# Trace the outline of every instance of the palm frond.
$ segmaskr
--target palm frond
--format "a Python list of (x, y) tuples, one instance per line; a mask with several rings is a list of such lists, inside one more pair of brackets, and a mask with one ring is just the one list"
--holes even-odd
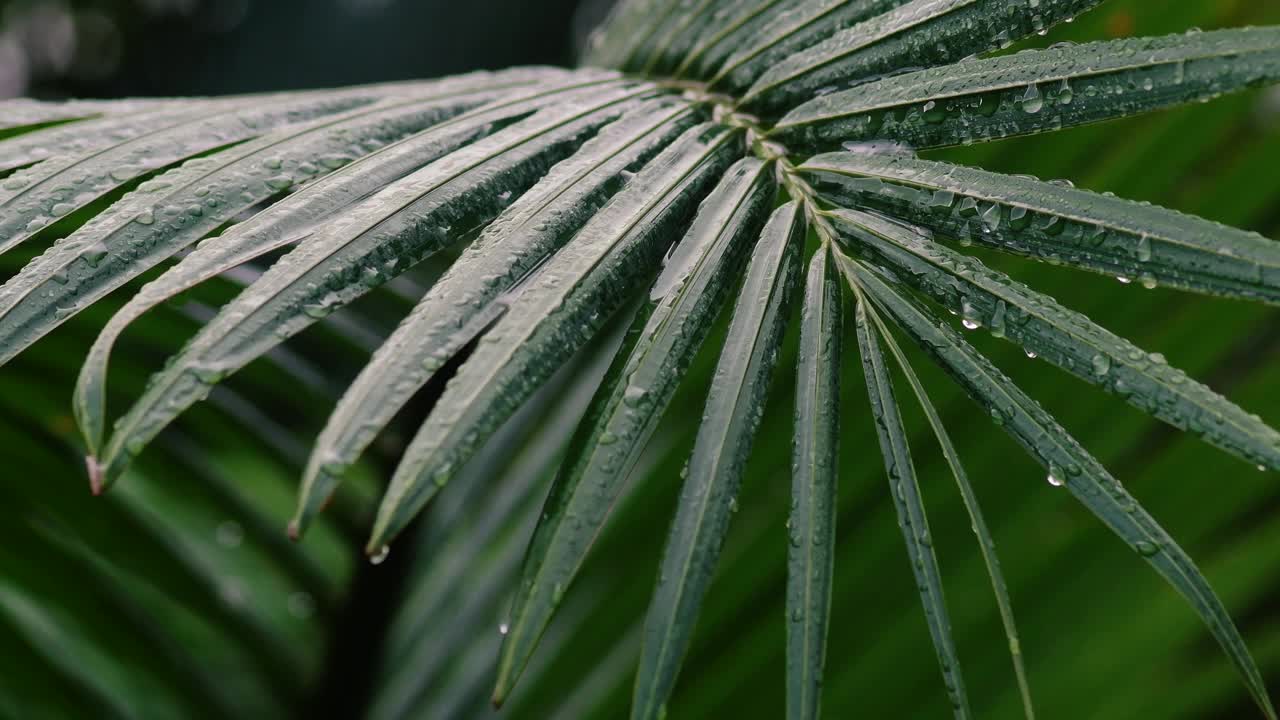
[[(1156, 418), (1265, 470), (1280, 470), (1280, 434), (1263, 419), (1153, 354), (946, 242), (1262, 306), (1280, 305), (1280, 242), (1147, 203), (916, 156), (917, 151), (1032, 135), (1194, 103), (1280, 81), (1280, 30), (1268, 26), (998, 52), (1100, 5), (1092, 0), (622, 0), (591, 42), (586, 61), (603, 69), (528, 68), (345, 89), (198, 99), (0, 103), (0, 244), (8, 279), (0, 289), (1, 432), (35, 438), (12, 452), (16, 468), (64, 467), (74, 440), (67, 409), (38, 390), (79, 370), (72, 404), (94, 493), (115, 489), (98, 503), (42, 482), (0, 486), (18, 521), (0, 523), (0, 628), (0, 714), (17, 714), (3, 698), (54, 692), (64, 710), (85, 714), (79, 696), (117, 717), (285, 715), (316, 680), (321, 632), (295, 622), (303, 610), (331, 624), (357, 577), (343, 552), (373, 519), (365, 552), (380, 563), (398, 536), (407, 549), (389, 570), (404, 578), (371, 679), (369, 717), (467, 717), (491, 699), (508, 718), (615, 715), (628, 695), (632, 718), (658, 718), (680, 694), (684, 659), (754, 650), (741, 667), (771, 669), (756, 641), (782, 639), (786, 667), (776, 687), (789, 719), (820, 717), (830, 629), (838, 625), (836, 557), (861, 548), (859, 520), (897, 518), (954, 715), (984, 715), (990, 679), (957, 653), (973, 615), (967, 599), (948, 605), (930, 524), (929, 465), (911, 451), (916, 430), (934, 435), (974, 533), (1014, 666), (1009, 700), (1034, 713), (1011, 597), (1027, 578), (1006, 579), (956, 441), (895, 334), (908, 336), (1012, 439), (1193, 607), (1267, 718), (1275, 717), (1259, 666), (1205, 575), (1120, 482), (1051, 415), (929, 307), (939, 305)], [(842, 359), (842, 282), (850, 287), (870, 412), (890, 483), (890, 502), (843, 477), (856, 433)], [(589, 569), (650, 532), (680, 485), (655, 587), (631, 569), (606, 582)], [(753, 478), (791, 494), (786, 533), (776, 506), (744, 508), (740, 549), (729, 535), (741, 488)], [(774, 562), (718, 599), (711, 585), (721, 559), (769, 548)], [(751, 604), (785, 573), (781, 623), (758, 623)], [(927, 427), (912, 423), (897, 404), (893, 363), (920, 401)], [(58, 592), (65, 583), (94, 587), (118, 624), (99, 623), (87, 598)], [(538, 687), (567, 656), (579, 681), (571, 694)], [(704, 628), (745, 628), (714, 653), (696, 639)], [(600, 657), (574, 655), (604, 614), (618, 633), (590, 640)], [(704, 715), (747, 677), (695, 694)], [(214, 660), (195, 663), (183, 648), (208, 645)], [(309, 535), (300, 551), (275, 532), (287, 522), (292, 536)], [(217, 549), (249, 537), (255, 550), (232, 555)], [(258, 589), (298, 603), (246, 601)], [(857, 513), (835, 492), (840, 481), (856, 497)], [(283, 478), (303, 471), (296, 501)], [(3, 659), (16, 653), (34, 657), (31, 669)], [(305, 418), (327, 417), (315, 441)], [(111, 427), (108, 404), (127, 410)]]

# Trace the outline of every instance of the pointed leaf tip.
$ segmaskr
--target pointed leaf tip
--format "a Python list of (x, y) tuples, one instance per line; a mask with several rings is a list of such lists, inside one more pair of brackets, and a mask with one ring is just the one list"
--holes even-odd
[(105, 490), (102, 468), (98, 461), (97, 457), (93, 455), (88, 455), (85, 459), (86, 467), (91, 493), (95, 496), (100, 496)]

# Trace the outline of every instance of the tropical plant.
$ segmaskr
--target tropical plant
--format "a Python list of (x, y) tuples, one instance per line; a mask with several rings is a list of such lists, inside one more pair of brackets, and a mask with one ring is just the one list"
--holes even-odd
[[(78, 372), (73, 406), (93, 493), (122, 498), (103, 508), (64, 499), (65, 487), (5, 486), (6, 502), (34, 511), (27, 522), (7, 527), (0, 610), (41, 666), (4, 668), (2, 715), (68, 684), (67, 708), (88, 697), (117, 715), (160, 717), (198, 696), (198, 714), (281, 714), (303, 691), (285, 668), (314, 664), (297, 618), (334, 608), (352, 573), (340, 547), (376, 493), (384, 461), (396, 462), (365, 548), (375, 564), (434, 499), (400, 605), (380, 650), (382, 665), (370, 717), (454, 717), (473, 712), (481, 677), (500, 641), (494, 703), (504, 702), (522, 674), (548, 671), (533, 653), (540, 640), (567, 648), (611, 598), (568, 592), (630, 477), (679, 457), (682, 487), (641, 631), (631, 717), (662, 718), (718, 563), (775, 375), (794, 388), (790, 454), (785, 640), (787, 717), (817, 718), (835, 581), (837, 477), (849, 422), (843, 326), (850, 317), (892, 501), (953, 715), (973, 717), (926, 509), (898, 393), (904, 380), (938, 443), (972, 525), (1009, 648), (1020, 708), (1035, 715), (1008, 589), (959, 449), (911, 360), (916, 345), (1045, 471), (1161, 576), (1205, 623), (1264, 717), (1276, 718), (1262, 676), (1225, 606), (1191, 558), (1103, 465), (956, 328), (981, 329), (1262, 470), (1280, 471), (1280, 433), (1169, 363), (996, 269), (996, 251), (1157, 287), (1280, 305), (1280, 245), (1258, 234), (1107, 194), (925, 158), (922, 151), (1031, 135), (1210, 99), (1280, 79), (1280, 27), (1234, 29), (1000, 52), (1098, 6), (1101, 0), (625, 0), (592, 39), (581, 69), (527, 68), (350, 89), (188, 100), (7, 102), (0, 107), (0, 252), (26, 261), (0, 289), (0, 359), (15, 389), (7, 404), (22, 422), (40, 423), (43, 442), (14, 451), (46, 463), (60, 433), (47, 377), (78, 357), (72, 331), (96, 335)], [(270, 540), (249, 559), (218, 560), (187, 532), (204, 527), (225, 547), (268, 536), (281, 505), (281, 465), (305, 467), (289, 534), (320, 533), (311, 555)], [(619, 642), (579, 683), (554, 716), (575, 717), (601, 702), (630, 663), (632, 642)], [(163, 682), (146, 686), (102, 651), (137, 635), (141, 643), (120, 652), (168, 658)], [(306, 586), (282, 607), (252, 606), (225, 566), (256, 582)], [(32, 600), (87, 581), (124, 626), (93, 624), (99, 601), (83, 595), (50, 610)], [(508, 573), (521, 567), (500, 639), (472, 641), (503, 595)], [(134, 325), (145, 336), (107, 377), (115, 342)], [(149, 378), (147, 370), (194, 318), (200, 329)], [(305, 419), (337, 401), (309, 451)], [(244, 491), (235, 475), (270, 478), (271, 490)], [(108, 537), (137, 533), (123, 552), (103, 552)], [(182, 649), (197, 643), (216, 658), (205, 667)], [(262, 671), (225, 681), (221, 670), (240, 664)], [(109, 427), (107, 397), (127, 410)], [(571, 629), (550, 625), (562, 605)], [(710, 374), (705, 396), (689, 379)], [(136, 289), (122, 306), (112, 292)]]

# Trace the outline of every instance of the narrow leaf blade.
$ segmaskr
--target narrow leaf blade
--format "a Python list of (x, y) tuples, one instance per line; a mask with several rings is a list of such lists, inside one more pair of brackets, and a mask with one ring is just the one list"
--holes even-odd
[(506, 308), (500, 298), (574, 236), (603, 203), (625, 186), (632, 175), (695, 120), (689, 109), (661, 98), (644, 104), (604, 129), (572, 157), (556, 166), (544, 179), (512, 205), (469, 246), (384, 343), (345, 392), (317, 440), (308, 462), (292, 530), (300, 534), (335, 488), (345, 468), (356, 460), (378, 430), (457, 352), (476, 337)]
[(686, 470), (687, 475), (661, 563), (660, 578), (645, 618), (644, 637), (631, 707), (632, 720), (655, 720), (661, 717), (689, 643), (700, 607), (713, 575), (733, 511), (738, 489), (765, 400), (778, 346), (781, 342), (800, 265), (805, 222), (797, 204), (793, 201), (777, 209), (765, 227), (751, 259), (707, 399), (703, 417)]
[(995, 544), (984, 518), (979, 503), (961, 463), (959, 455), (942, 422), (941, 418), (918, 377), (887, 326), (875, 312), (869, 315), (879, 330), (880, 336), (889, 347), (919, 402), (933, 431), (959, 490), (990, 579), (1006, 636), (1026, 719), (1034, 720), (1035, 715), (1010, 597), (995, 549)]
[(860, 352), (872, 411), (893, 499), (938, 661), (954, 716), (958, 719), (971, 717), (971, 712), (954, 642), (941, 578), (909, 446), (892, 383), (877, 336), (877, 330), (869, 319), (866, 301), (859, 299), (855, 319)]
[(921, 150), (1046, 132), (1215, 98), (1223, 94), (1280, 80), (1280, 28), (1266, 27), (1117, 40), (1023, 52), (997, 58), (959, 62), (949, 66), (894, 76), (852, 89), (815, 98), (787, 113), (769, 134), (798, 153), (832, 150), (846, 142), (895, 141)]
[(101, 481), (108, 484), (119, 475), (135, 454), (182, 410), (207, 396), (212, 385), (287, 338), (489, 221), (514, 197), (533, 185), (554, 164), (569, 155), (600, 127), (616, 117), (626, 103), (649, 90), (622, 85), (603, 93), (592, 87), (593, 101), (548, 109), (435, 162), (371, 196), (313, 234), (309, 240), (284, 257), (205, 326), (123, 418), (107, 446), (101, 465)]
[(1223, 604), (1189, 556), (1137, 502), (1072, 436), (1032, 399), (951, 329), (896, 291), (869, 270), (852, 261), (842, 265), (863, 290), (992, 417), (1001, 419), (999, 425), (1047, 470), (1053, 482), (1066, 487), (1068, 491), (1146, 561), (1188, 601), (1226, 653), (1265, 716), (1274, 720), (1276, 716), (1258, 668)]
[(1280, 470), (1280, 434), (1262, 421), (1165, 362), (1075, 312), (989, 268), (976, 259), (964, 256), (891, 222), (855, 211), (836, 211), (831, 214), (850, 239), (853, 247), (877, 264), (887, 268), (906, 285), (917, 288), (963, 317), (968, 327), (987, 326), (992, 333), (1022, 345), (1027, 350), (1090, 383), (1122, 397), (1133, 406), (1184, 431), (1188, 431), (1252, 464)]
[(671, 253), (664, 270), (651, 289), (649, 300), (638, 312), (610, 370), (581, 422), (547, 499), (544, 511), (530, 543), (499, 661), (495, 702), (503, 701), (523, 669), (615, 502), (697, 350), (703, 343), (772, 204), (776, 190), (772, 165), (748, 158), (737, 162), (704, 201), (690, 229)]
[(476, 352), (464, 363), (403, 456), (380, 507), (367, 551), (374, 556), (404, 527), (506, 417), (577, 348), (587, 341), (659, 263), (674, 231), (690, 217), (696, 203), (741, 151), (741, 133), (705, 124), (691, 129), (655, 160), (580, 231), (577, 236), (515, 290), (504, 314), (484, 335)]
[(840, 380), (842, 346), (842, 292), (829, 250), (824, 246), (812, 258), (807, 272), (801, 316), (800, 347), (796, 370), (796, 395), (793, 452), (786, 605), (787, 627), (787, 720), (814, 720), (818, 719), (830, 614), (836, 538)]
[(830, 88), (838, 89), (906, 67), (930, 67), (952, 63), (975, 54), (989, 51), (1073, 17), (1097, 5), (1102, 0), (1040, 0), (1034, 4), (1024, 0), (916, 0), (839, 32), (816, 45), (785, 59), (764, 72), (746, 92), (740, 104), (749, 112), (775, 117)]
[(1162, 285), (1190, 291), (1280, 304), (1280, 243), (1259, 235), (1167, 209), (1025, 177), (1011, 176), (896, 154), (829, 153), (811, 158), (802, 166), (820, 194), (840, 205), (879, 212), (947, 236), (1028, 257), (1134, 280), (1147, 287)]

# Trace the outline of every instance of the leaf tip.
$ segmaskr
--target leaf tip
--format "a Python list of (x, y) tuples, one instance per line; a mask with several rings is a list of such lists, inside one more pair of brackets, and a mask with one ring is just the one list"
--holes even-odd
[(376, 565), (380, 565), (386, 560), (390, 553), (390, 549), (389, 545), (372, 542), (366, 546), (365, 551), (366, 556), (371, 564)]
[(95, 455), (87, 455), (85, 461), (89, 484), (92, 495), (97, 496), (102, 495), (105, 490), (104, 475), (103, 468)]

